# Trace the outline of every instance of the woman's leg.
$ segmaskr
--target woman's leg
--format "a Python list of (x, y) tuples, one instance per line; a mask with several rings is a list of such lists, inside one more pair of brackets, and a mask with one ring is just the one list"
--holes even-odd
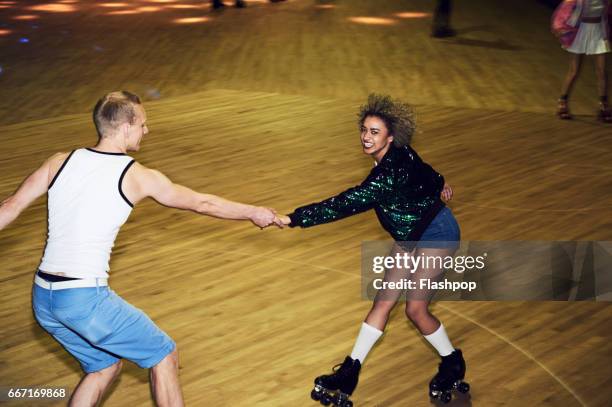
[(598, 93), (600, 98), (599, 102), (599, 106), (598, 119), (605, 122), (612, 122), (612, 113), (610, 110), (608, 103), (608, 94), (607, 90), (608, 84), (607, 79), (606, 58), (607, 54), (599, 54), (595, 56), (596, 66), (596, 70), (598, 89)]
[[(381, 289), (377, 293), (372, 307), (361, 327), (350, 356), (346, 357), (343, 363), (331, 374), (321, 375), (315, 379), (315, 386), (311, 393), (311, 398), (326, 405), (330, 404), (331, 400), (338, 396), (342, 400), (333, 405), (351, 405), (349, 399), (356, 387), (361, 366), (370, 351), (382, 335), (390, 313), (403, 290), (391, 290)], [(401, 268), (386, 269), (384, 282), (399, 281), (408, 277), (408, 271)], [(389, 255), (395, 257), (398, 253), (402, 256), (409, 255), (396, 244)]]
[(606, 58), (606, 54), (599, 54), (595, 56), (597, 81), (598, 91), (600, 98), (607, 98), (607, 81)]
[(429, 307), (430, 302), (435, 294), (436, 290), (424, 288), (420, 289), (421, 283), (424, 279), (436, 282), (442, 279), (444, 272), (442, 265), (446, 257), (454, 255), (455, 249), (443, 248), (422, 248), (417, 250), (417, 254), (422, 257), (424, 262), (412, 276), (412, 280), (415, 281), (417, 289), (408, 291), (405, 311), (408, 318), (426, 339), (434, 346), (441, 356), (445, 356), (453, 352), (453, 348), (446, 334), (443, 326), (437, 318), (430, 312)]
[(568, 98), (580, 70), (581, 65), (583, 56), (582, 54), (576, 54), (570, 53), (570, 61), (569, 68), (564, 81), (562, 88), (561, 97)]
[[(361, 327), (358, 337), (351, 353), (351, 359), (357, 359), (363, 364), (366, 356), (382, 335), (388, 320), (389, 315), (403, 291), (399, 289), (382, 289), (377, 292), (371, 309), (367, 315), (364, 322)], [(400, 268), (387, 269), (385, 273), (384, 282), (396, 282), (407, 278), (409, 273), (408, 270)], [(398, 253), (402, 256), (408, 253), (396, 244), (389, 255), (395, 257)]]
[[(404, 290), (394, 289), (380, 289), (377, 293), (372, 305), (372, 307), (366, 316), (365, 323), (378, 329), (384, 331), (386, 325), (390, 314)], [(404, 270), (394, 268), (386, 270), (383, 282), (396, 282), (408, 277), (408, 272)]]
[(572, 117), (569, 111), (568, 103), (568, 99), (580, 69), (583, 55), (581, 54), (576, 54), (570, 53), (570, 61), (569, 68), (562, 86), (561, 96), (558, 101), (558, 109), (557, 114), (562, 119), (571, 119)]
[[(434, 347), (441, 357), (441, 362), (438, 367), (438, 371), (429, 384), (429, 395), (434, 398), (440, 398), (445, 402), (450, 401), (452, 397), (450, 392), (454, 387), (463, 393), (469, 392), (469, 385), (463, 381), (465, 375), (466, 367), (461, 351), (453, 347), (443, 326), (439, 321), (429, 310), (429, 304), (434, 295), (436, 290), (419, 290), (409, 291), (406, 306), (406, 315), (423, 335), (426, 340)], [(418, 269), (413, 278), (419, 288), (422, 279), (428, 279), (436, 282), (442, 279), (444, 271), (441, 266), (444, 261), (435, 259), (443, 259), (454, 254), (455, 249), (433, 249), (419, 249), (416, 254), (434, 260), (429, 263), (439, 263), (426, 265)]]

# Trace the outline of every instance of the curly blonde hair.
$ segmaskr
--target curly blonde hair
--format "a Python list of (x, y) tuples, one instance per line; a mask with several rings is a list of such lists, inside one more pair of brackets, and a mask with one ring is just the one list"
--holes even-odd
[(361, 106), (358, 115), (359, 119), (358, 122), (360, 129), (366, 118), (371, 116), (381, 119), (385, 124), (390, 135), (394, 137), (394, 141), (395, 146), (400, 147), (410, 144), (416, 128), (414, 109), (406, 103), (392, 98), (388, 95), (374, 94), (370, 94), (366, 104)]

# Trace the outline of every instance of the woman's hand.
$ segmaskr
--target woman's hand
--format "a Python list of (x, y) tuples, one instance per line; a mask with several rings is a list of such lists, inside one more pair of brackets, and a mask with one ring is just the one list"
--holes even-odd
[(445, 201), (449, 201), (452, 199), (453, 195), (453, 191), (451, 187), (448, 183), (445, 183), (441, 192), (441, 199), (443, 199)]
[(284, 226), (286, 226), (290, 224), (291, 223), (291, 219), (286, 215), (277, 215), (279, 220), (281, 221)]

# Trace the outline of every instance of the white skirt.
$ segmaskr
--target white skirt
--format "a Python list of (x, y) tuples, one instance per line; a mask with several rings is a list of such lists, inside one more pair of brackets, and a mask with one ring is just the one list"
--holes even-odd
[(609, 41), (605, 38), (605, 34), (603, 31), (601, 23), (587, 23), (581, 22), (577, 34), (571, 46), (567, 48), (567, 51), (577, 54), (585, 54), (589, 55), (606, 53), (610, 52), (610, 46)]

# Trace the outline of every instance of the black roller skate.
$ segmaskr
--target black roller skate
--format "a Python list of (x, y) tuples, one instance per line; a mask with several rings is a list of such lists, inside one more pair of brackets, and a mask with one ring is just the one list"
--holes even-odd
[(612, 111), (608, 105), (607, 102), (600, 102), (600, 108), (597, 115), (597, 119), (602, 122), (605, 123), (612, 123)]
[(328, 407), (331, 403), (335, 407), (352, 407), (353, 403), (349, 398), (352, 394), (358, 383), (358, 377), (361, 366), (359, 359), (354, 360), (348, 355), (344, 362), (340, 365), (335, 366), (331, 375), (323, 375), (316, 378), (314, 383), (315, 385), (311, 393), (311, 399), (318, 401), (323, 405)]
[(462, 355), (461, 350), (457, 349), (451, 354), (443, 357), (439, 367), (438, 372), (429, 383), (429, 394), (432, 399), (439, 399), (444, 403), (450, 402), (452, 398), (452, 390), (456, 390), (462, 393), (468, 393), (470, 388), (469, 384), (463, 381), (466, 369), (466, 365)]

